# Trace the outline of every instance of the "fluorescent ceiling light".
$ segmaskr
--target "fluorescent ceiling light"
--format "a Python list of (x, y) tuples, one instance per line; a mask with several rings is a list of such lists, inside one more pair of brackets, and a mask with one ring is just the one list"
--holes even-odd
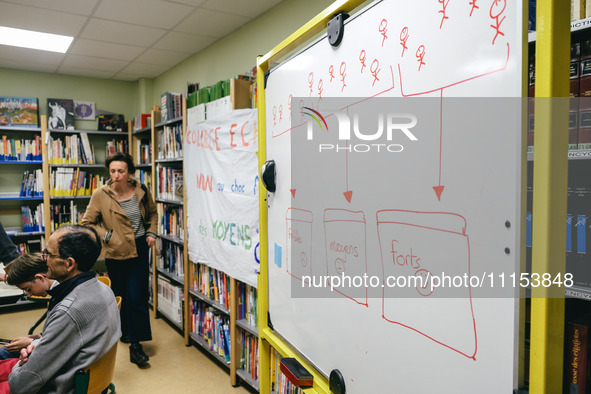
[(33, 31), (0, 26), (0, 44), (54, 52), (65, 53), (73, 40), (73, 37), (47, 33), (37, 32)]

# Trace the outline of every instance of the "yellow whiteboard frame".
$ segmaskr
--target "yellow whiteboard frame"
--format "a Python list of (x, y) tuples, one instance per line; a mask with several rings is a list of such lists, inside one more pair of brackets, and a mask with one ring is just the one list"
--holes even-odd
[[(271, 346), (283, 356), (296, 358), (314, 377), (314, 384), (312, 388), (304, 390), (305, 393), (330, 394), (329, 381), (268, 326), (269, 296), (268, 270), (267, 219), (267, 192), (264, 185), (260, 182), (259, 201), (260, 245), (260, 273), (258, 277), (258, 310), (259, 338), (259, 381), (261, 393), (270, 393), (271, 389), (270, 364), (270, 350)], [(266, 162), (265, 94), (264, 83), (266, 73), (272, 64), (285, 57), (326, 29), (328, 21), (341, 12), (349, 13), (367, 0), (339, 0), (332, 4), (287, 38), (265, 55), (257, 58), (257, 98), (259, 141), (259, 169)]]

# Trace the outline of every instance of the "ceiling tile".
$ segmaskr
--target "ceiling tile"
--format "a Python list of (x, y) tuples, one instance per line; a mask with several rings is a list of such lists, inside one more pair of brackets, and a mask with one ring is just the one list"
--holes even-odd
[(158, 76), (169, 69), (169, 67), (161, 65), (157, 65), (134, 62), (128, 65), (128, 66), (121, 70), (120, 74), (138, 74), (144, 77), (153, 78)]
[(140, 78), (144, 78), (146, 76), (142, 73), (118, 73), (112, 77), (112, 79), (126, 81), (136, 81), (140, 79)]
[(40, 72), (53, 73), (58, 69), (58, 65), (44, 63), (30, 62), (23, 63), (23, 62), (0, 58), (0, 68), (4, 68), (20, 70)]
[(88, 56), (72, 55), (67, 55), (66, 58), (62, 64), (64, 67), (81, 68), (86, 68), (89, 70), (107, 71), (118, 72), (129, 63), (125, 61), (122, 61)]
[(146, 48), (142, 47), (118, 44), (84, 39), (77, 39), (68, 52), (68, 54), (73, 54), (91, 56), (119, 60), (124, 60), (131, 61), (144, 52)]
[(67, 13), (90, 16), (99, 0), (53, 0), (49, 1), (45, 0), (6, 0), (4, 1), (14, 3), (42, 8), (48, 10), (53, 10)]
[(169, 32), (162, 38), (153, 45), (153, 48), (181, 52), (190, 54), (194, 54), (204, 49), (216, 41), (218, 40), (216, 38), (200, 36), (179, 32)]
[(253, 18), (261, 14), (274, 7), (282, 1), (280, 0), (243, 0), (239, 1), (231, 0), (209, 0), (201, 7), (208, 9), (231, 14), (240, 15)]
[(0, 2), (0, 24), (5, 26), (57, 34), (76, 36), (87, 21), (87, 17), (69, 14), (32, 7), (12, 3)]
[(196, 34), (211, 37), (221, 38), (236, 30), (248, 21), (248, 18), (241, 16), (225, 14), (220, 12), (203, 9), (199, 9), (194, 12), (186, 19), (172, 30), (188, 33)]
[(66, 55), (60, 53), (22, 48), (10, 46), (0, 45), (0, 52), (2, 55), (0, 58), (25, 63), (44, 63), (56, 66), (62, 62)]
[(58, 74), (74, 75), (88, 77), (104, 79), (111, 79), (117, 72), (110, 71), (90, 70), (86, 68), (79, 68), (73, 67), (61, 66), (57, 71)]
[(93, 40), (147, 47), (151, 45), (165, 34), (165, 30), (139, 26), (93, 18), (89, 22), (82, 33), (80, 37)]
[(128, 0), (124, 1), (118, 0), (103, 0), (95, 12), (94, 17), (102, 18), (127, 23), (169, 29), (178, 23), (195, 8), (184, 5), (172, 3), (160, 0)]
[(138, 57), (135, 61), (141, 63), (143, 63), (166, 66), (170, 68), (179, 63), (190, 55), (186, 53), (166, 51), (157, 49), (148, 49)]

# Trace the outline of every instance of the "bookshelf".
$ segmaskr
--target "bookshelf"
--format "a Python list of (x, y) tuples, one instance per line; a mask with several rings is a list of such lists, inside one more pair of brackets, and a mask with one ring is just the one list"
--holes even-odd
[[(162, 112), (157, 108), (151, 112), (152, 127), (133, 131), (131, 144), (140, 170), (151, 171), (151, 183), (152, 191), (158, 210), (159, 231), (156, 246), (153, 250), (152, 280), (153, 308), (157, 317), (163, 316), (184, 334), (185, 344), (189, 345), (189, 332), (186, 318), (190, 305), (185, 301), (189, 299), (185, 273), (188, 271), (188, 256), (186, 244), (186, 212), (183, 208), (186, 204), (186, 195), (182, 187), (183, 153), (182, 147), (186, 132), (186, 120), (184, 116), (178, 116), (162, 122)], [(186, 100), (181, 100), (182, 114), (186, 114)], [(154, 148), (150, 151), (147, 146), (151, 143)], [(148, 129), (150, 134), (148, 139)]]
[[(0, 218), (6, 231), (21, 253), (40, 251), (45, 247), (45, 214), (43, 174), (44, 166), (43, 159), (43, 139), (44, 127), (0, 126), (0, 134), (2, 139), (0, 153)], [(45, 117), (41, 117), (41, 124), (45, 124)]]
[[(574, 285), (565, 289), (564, 312), (564, 359), (562, 365), (558, 368), (563, 367), (563, 383), (565, 391), (580, 392), (572, 386), (569, 378), (573, 376), (573, 362), (569, 358), (573, 349), (573, 332), (570, 326), (576, 321), (591, 313), (591, 276), (589, 255), (587, 251), (589, 227), (591, 216), (591, 183), (587, 180), (591, 165), (591, 128), (588, 120), (591, 109), (591, 91), (590, 87), (591, 69), (591, 17), (578, 21), (571, 22), (570, 74), (569, 85), (569, 117), (568, 134), (568, 167), (566, 236), (566, 264), (565, 271), (574, 274)], [(532, 261), (532, 227), (536, 224), (533, 214), (533, 177), (535, 153), (533, 145), (534, 133), (534, 117), (535, 113), (532, 99), (536, 91), (536, 68), (535, 63), (536, 33), (531, 31), (528, 38), (529, 44), (529, 64), (528, 93), (530, 104), (528, 113), (527, 188), (526, 271), (531, 273)], [(529, 378), (530, 337), (534, 335), (531, 307), (534, 300), (527, 298), (525, 302), (525, 368), (526, 388), (529, 388)], [(583, 349), (580, 354), (581, 358), (591, 356)], [(591, 377), (587, 368), (586, 377), (587, 383)]]

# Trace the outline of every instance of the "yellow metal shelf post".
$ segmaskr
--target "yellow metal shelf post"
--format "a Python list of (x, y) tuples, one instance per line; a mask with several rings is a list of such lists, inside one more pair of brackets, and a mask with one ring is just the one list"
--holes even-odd
[[(535, 127), (535, 150), (533, 192), (533, 230), (532, 273), (557, 275), (565, 273), (567, 178), (568, 124), (569, 69), (570, 47), (569, 2), (558, 0), (537, 0), (536, 78)], [(564, 287), (532, 288), (530, 378), (530, 393), (557, 393), (562, 391), (564, 323)]]

